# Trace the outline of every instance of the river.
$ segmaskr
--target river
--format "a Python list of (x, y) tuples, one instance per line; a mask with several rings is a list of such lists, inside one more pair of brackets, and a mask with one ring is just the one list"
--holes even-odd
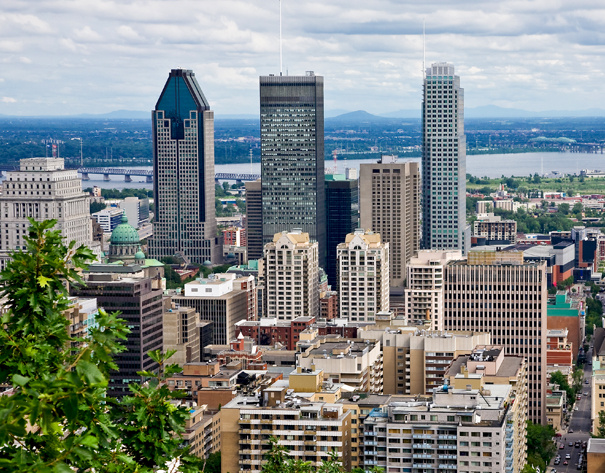
[[(555, 172), (576, 174), (583, 169), (596, 169), (605, 170), (605, 154), (538, 152), (533, 153), (474, 155), (467, 156), (467, 173), (480, 177), (523, 176)], [(121, 176), (111, 176), (111, 181), (104, 181), (102, 176), (90, 174), (91, 180), (82, 182), (84, 188), (94, 186), (119, 189), (128, 188), (152, 188), (152, 183), (146, 183), (144, 178), (133, 176), (133, 182), (126, 183)], [(240, 164), (225, 164), (215, 165), (215, 173), (243, 173), (260, 174), (260, 163), (244, 163)], [(363, 160), (337, 160), (337, 173), (344, 173), (345, 168), (352, 168), (359, 169), (360, 164), (374, 162), (374, 158)], [(326, 160), (325, 165), (327, 169), (334, 169), (334, 160)], [(409, 161), (419, 162), (421, 158), (409, 158)], [(149, 166), (142, 169), (151, 169)]]

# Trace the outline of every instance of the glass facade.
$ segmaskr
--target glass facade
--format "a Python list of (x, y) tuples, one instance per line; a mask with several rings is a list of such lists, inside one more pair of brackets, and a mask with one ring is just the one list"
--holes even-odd
[(305, 76), (260, 76), (261, 171), (262, 192), (263, 243), (272, 242), (275, 233), (292, 230), (298, 228), (310, 235), (311, 240), (319, 242), (319, 256), (320, 266), (325, 267), (326, 259), (326, 228), (324, 174), (324, 123), (323, 78), (309, 73)]
[(171, 71), (168, 80), (152, 114), (154, 161), (154, 188), (155, 210), (154, 233), (150, 240), (149, 252), (151, 257), (159, 258), (169, 256), (180, 255), (192, 262), (202, 263), (208, 260), (218, 262), (220, 257), (216, 237), (214, 174), (214, 116), (192, 71), (178, 69)]

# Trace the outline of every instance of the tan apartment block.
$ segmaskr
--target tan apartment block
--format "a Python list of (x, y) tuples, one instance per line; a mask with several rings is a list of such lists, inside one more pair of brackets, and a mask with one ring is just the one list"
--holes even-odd
[(381, 341), (383, 356), (383, 394), (400, 394), (404, 395), (431, 394), (434, 388), (443, 384), (443, 376), (450, 363), (457, 357), (464, 354), (470, 354), (477, 345), (485, 345), (491, 342), (490, 333), (459, 332), (445, 332), (425, 330), (418, 327), (403, 327), (388, 329), (378, 329), (371, 327), (359, 331), (359, 337), (364, 339)]
[(395, 287), (402, 287), (407, 274), (406, 265), (419, 248), (420, 196), (420, 181), (419, 164), (414, 162), (397, 162), (393, 156), (383, 156), (380, 162), (360, 165), (360, 223), (362, 228), (371, 230), (380, 234), (385, 242), (389, 243), (390, 249), (390, 286)]

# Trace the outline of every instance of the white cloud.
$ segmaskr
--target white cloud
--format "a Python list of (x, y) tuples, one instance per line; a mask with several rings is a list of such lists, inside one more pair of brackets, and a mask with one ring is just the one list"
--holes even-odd
[(4, 103), (15, 103), (18, 101), (15, 98), (3, 96), (1, 100)]

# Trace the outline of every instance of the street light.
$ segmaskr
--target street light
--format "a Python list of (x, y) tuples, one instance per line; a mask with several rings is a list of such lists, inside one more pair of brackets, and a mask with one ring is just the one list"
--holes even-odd
[(80, 143), (80, 153), (81, 163), (81, 167), (83, 167), (83, 141), (81, 137), (74, 137), (76, 138), (71, 138), (72, 142), (74, 140), (78, 140)]

